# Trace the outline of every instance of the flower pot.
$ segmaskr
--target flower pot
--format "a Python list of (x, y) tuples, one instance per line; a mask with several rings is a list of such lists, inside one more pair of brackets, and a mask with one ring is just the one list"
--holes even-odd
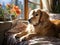
[(16, 19), (15, 15), (11, 15), (12, 20)]

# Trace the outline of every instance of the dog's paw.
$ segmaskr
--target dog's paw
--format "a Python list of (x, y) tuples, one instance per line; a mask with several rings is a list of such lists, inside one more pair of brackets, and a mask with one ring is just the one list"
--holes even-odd
[(21, 37), (15, 36), (15, 39), (19, 39)]
[(17, 38), (21, 38), (23, 34), (19, 33), (14, 37)]
[(36, 34), (28, 34), (20, 38), (20, 41), (24, 41), (32, 39), (35, 35)]
[(27, 41), (27, 38), (24, 36), (20, 38), (20, 41)]

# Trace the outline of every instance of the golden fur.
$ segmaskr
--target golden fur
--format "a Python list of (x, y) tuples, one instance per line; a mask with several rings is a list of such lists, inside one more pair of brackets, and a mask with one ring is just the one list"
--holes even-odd
[[(26, 38), (28, 40), (35, 36), (46, 36), (50, 37), (48, 36), (53, 37), (58, 37), (60, 32), (59, 33), (60, 27), (60, 20), (49, 20), (49, 16), (48, 13), (42, 10), (38, 9), (34, 9), (30, 14), (31, 17), (29, 19), (30, 24), (34, 25), (33, 26), (32, 30), (30, 25), (30, 29), (28, 29), (24, 31), (23, 31), (19, 34), (16, 35), (16, 37), (18, 37), (22, 40), (24, 38)], [(28, 28), (28, 27), (27, 26), (27, 28)], [(33, 28), (34, 28), (34, 29), (33, 30)]]

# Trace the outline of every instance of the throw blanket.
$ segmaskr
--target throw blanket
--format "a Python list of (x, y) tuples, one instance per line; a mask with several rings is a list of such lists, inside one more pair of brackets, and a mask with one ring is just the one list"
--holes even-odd
[(18, 23), (15, 27), (8, 31), (5, 35), (7, 40), (7, 44), (5, 45), (60, 45), (60, 39), (53, 37), (33, 37), (33, 39), (29, 40), (24, 39), (24, 40), (20, 42), (18, 38), (17, 40), (15, 37), (16, 35), (15, 34), (20, 32), (26, 29), (26, 25), (23, 23)]
[(19, 40), (14, 37), (12, 36), (14, 35), (12, 35), (8, 37), (7, 45), (60, 45), (60, 39), (53, 37), (34, 37), (33, 39), (29, 40), (28, 41), (24, 39), (24, 40), (20, 42)]
[(26, 40), (20, 42), (18, 38), (17, 40), (14, 35), (10, 35), (12, 36), (8, 36), (7, 43), (7, 45), (28, 45), (28, 41)]

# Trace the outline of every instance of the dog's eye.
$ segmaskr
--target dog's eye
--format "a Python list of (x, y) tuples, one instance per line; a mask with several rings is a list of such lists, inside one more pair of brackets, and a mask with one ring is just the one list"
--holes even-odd
[(38, 16), (38, 14), (35, 15)]

